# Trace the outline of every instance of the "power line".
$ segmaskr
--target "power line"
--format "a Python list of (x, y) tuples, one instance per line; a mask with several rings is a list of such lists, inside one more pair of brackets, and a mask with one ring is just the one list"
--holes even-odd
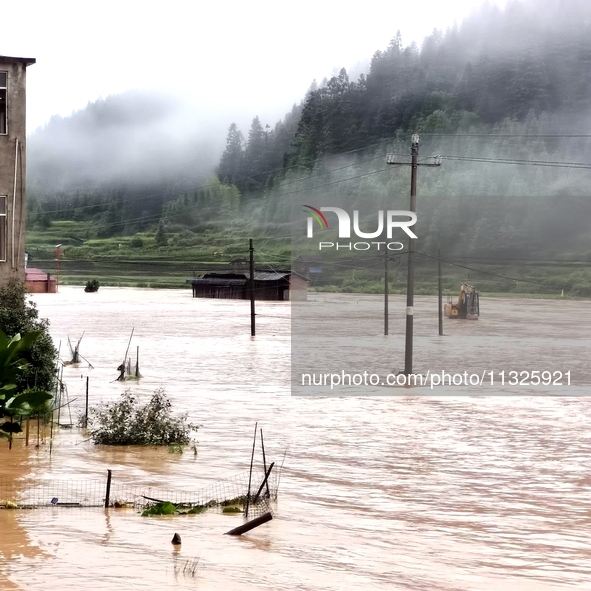
[(591, 134), (499, 134), (495, 133), (483, 134), (461, 134), (429, 133), (425, 133), (421, 132), (421, 137), (425, 136), (432, 137), (485, 137), (493, 139), (498, 137), (505, 138), (591, 138)]
[[(497, 164), (553, 167), (591, 170), (591, 164), (580, 162), (540, 161), (521, 159), (507, 159), (469, 156), (444, 155), (444, 159), (451, 160)], [(358, 179), (385, 172), (386, 168), (382, 168), (377, 170), (301, 189), (279, 193), (274, 196), (278, 198)], [(306, 177), (281, 182), (286, 185), (303, 182), (367, 163), (382, 157), (381, 155), (326, 171), (311, 174)], [(583, 137), (591, 137), (591, 136), (570, 134), (564, 135), (535, 135), (499, 134), (495, 135), (487, 134), (424, 134), (429, 136), (456, 137)], [(162, 218), (163, 212), (149, 216), (143, 216), (115, 222), (103, 223), (104, 227), (115, 228), (137, 223), (149, 223), (158, 221)], [(161, 196), (160, 192), (121, 200), (117, 203), (125, 204), (135, 201)], [(218, 183), (212, 183), (189, 189), (195, 192), (218, 186)], [(76, 207), (78, 209), (90, 209), (99, 207), (107, 201), (103, 198), (102, 202)], [(46, 210), (42, 213), (53, 214), (71, 211), (73, 207), (62, 208), (62, 209)], [(385, 143), (381, 141), (367, 147), (341, 153), (340, 155), (358, 152)], [(181, 212), (165, 214), (170, 218), (182, 216)], [(168, 202), (178, 198), (182, 195), (178, 195)], [(408, 154), (395, 154), (402, 156)]]
[[(443, 158), (449, 160), (467, 161), (489, 163), (541, 166), (586, 169), (591, 169), (591, 163), (551, 161), (539, 161), (523, 159), (509, 159), (467, 156), (448, 155), (442, 154)], [(383, 157), (383, 154), (362, 161), (339, 167), (323, 172), (313, 173), (304, 178), (281, 181), (282, 186), (301, 182), (364, 164)], [(160, 218), (162, 214), (155, 214), (146, 218), (137, 218), (123, 222), (117, 222), (105, 225), (109, 227), (144, 221), (149, 222)], [(117, 203), (125, 204), (160, 196), (162, 192), (123, 199)], [(470, 134), (454, 136), (453, 134), (423, 134), (427, 135), (435, 135), (459, 137), (504, 137), (500, 135), (492, 136), (484, 134)], [(191, 188), (187, 191), (195, 192), (218, 186), (218, 183), (211, 183)], [(337, 181), (332, 181), (329, 185), (348, 180), (352, 180), (380, 172), (384, 169), (379, 170)], [(63, 209), (46, 210), (42, 213), (51, 214), (71, 211), (72, 207), (62, 208)], [(540, 136), (536, 135), (526, 136), (511, 135), (506, 137), (591, 137), (570, 135), (562, 136)], [(98, 202), (93, 204), (76, 206), (76, 209), (89, 209), (99, 207), (102, 203)], [(336, 156), (348, 154), (371, 148), (384, 142), (379, 142), (368, 147), (337, 154)], [(279, 197), (296, 193), (301, 191), (279, 193)], [(405, 153), (392, 153), (398, 156), (409, 156)], [(325, 183), (305, 190), (326, 186)], [(421, 158), (421, 161), (432, 158), (432, 157)], [(300, 168), (294, 166), (287, 169)], [(181, 193), (173, 199), (180, 197)], [(277, 171), (286, 169), (275, 169)]]
[(564, 289), (564, 286), (551, 286), (546, 283), (543, 283), (538, 281), (512, 277), (507, 276), (496, 273), (489, 272), (456, 263), (435, 257), (422, 252), (417, 252), (422, 256), (435, 260), (441, 260), (441, 261), (451, 265), (468, 270), (474, 271), (483, 274), (501, 278), (518, 282), (535, 284), (554, 289)]
[(566, 259), (562, 260), (558, 259), (539, 259), (519, 257), (511, 258), (499, 259), (496, 257), (492, 257), (480, 256), (476, 257), (460, 256), (456, 256), (455, 259), (480, 260), (489, 260), (493, 259), (501, 261), (504, 263), (506, 262), (510, 263), (514, 261), (547, 262), (567, 263), (572, 262), (578, 262), (591, 264), (591, 260), (583, 259)]
[[(522, 159), (509, 159), (467, 156), (448, 155), (442, 154), (443, 159), (461, 161), (514, 165), (523, 165), (591, 170), (591, 163), (554, 161), (541, 161)], [(309, 187), (304, 189), (279, 193), (274, 197), (282, 197), (327, 186), (361, 178), (382, 172), (387, 169), (383, 168), (343, 179)], [(380, 155), (366, 160), (297, 179), (282, 181), (283, 185), (302, 182), (360, 165), (384, 157)], [(163, 214), (154, 214), (150, 216), (130, 219), (125, 221), (102, 224), (108, 227), (115, 227), (131, 223), (156, 221), (161, 218)], [(159, 194), (123, 199), (119, 203), (124, 204), (159, 196)], [(72, 207), (52, 210), (46, 210), (42, 213), (50, 214), (71, 211)], [(218, 186), (218, 183), (194, 187), (191, 191), (197, 191)], [(100, 207), (101, 202), (88, 205), (75, 207), (79, 209), (88, 209)], [(422, 161), (435, 158), (432, 156), (421, 159)], [(395, 153), (395, 155), (405, 156), (408, 154), (401, 154)], [(179, 198), (180, 194), (173, 199)]]
[(442, 155), (443, 159), (463, 161), (469, 161), (487, 163), (493, 163), (517, 165), (525, 165), (540, 166), (557, 167), (570, 168), (591, 169), (591, 163), (570, 162), (552, 161), (538, 161), (523, 159), (506, 159), (496, 158), (476, 157), (458, 156)]
[[(498, 134), (494, 133), (482, 134), (451, 134), (421, 133), (421, 136), (438, 137), (470, 137), (503, 138), (591, 138), (591, 134)], [(364, 147), (319, 157), (319, 159), (324, 159), (352, 154), (367, 150), (392, 142), (400, 143), (403, 138), (412, 137), (410, 132), (395, 138), (384, 138)], [(301, 165), (297, 164), (291, 166), (272, 169), (258, 173), (252, 176), (256, 178), (263, 175), (268, 175), (283, 171), (289, 171), (295, 169), (302, 169)], [(409, 155), (408, 153), (404, 153), (399, 155)]]
[[(287, 185), (304, 181), (333, 173), (345, 169), (362, 165), (372, 161), (382, 159), (384, 155), (380, 155), (364, 160), (322, 172), (313, 173), (301, 178), (281, 181), (281, 185)], [(159, 192), (120, 200), (116, 203), (125, 204), (161, 196), (163, 192)], [(190, 188), (186, 192), (177, 194), (172, 200), (176, 199), (190, 192), (194, 192), (216, 187), (223, 183), (220, 180), (219, 183), (211, 183)], [(87, 205), (76, 206), (76, 209), (89, 209), (99, 207), (107, 201), (108, 202), (109, 197), (103, 197), (103, 201)], [(62, 209), (44, 210), (43, 213), (49, 214), (66, 212), (71, 211), (73, 207), (67, 207)], [(302, 169), (298, 166), (293, 166), (286, 169), (277, 169), (273, 171), (269, 171), (269, 173), (283, 170)], [(362, 150), (367, 148), (360, 149), (334, 155), (338, 156)], [(81, 195), (68, 197), (71, 199), (79, 199)], [(402, 156), (407, 154), (395, 154)]]
[[(301, 182), (304, 180), (308, 180), (311, 178), (322, 176), (343, 170), (349, 168), (361, 165), (375, 160), (379, 160), (383, 159), (383, 155), (381, 153), (380, 155), (364, 160), (351, 164), (329, 170), (324, 172), (320, 172), (315, 174), (310, 174), (309, 176), (297, 179), (287, 180), (280, 181), (282, 185), (286, 185)], [(396, 155), (402, 155), (401, 153)]]

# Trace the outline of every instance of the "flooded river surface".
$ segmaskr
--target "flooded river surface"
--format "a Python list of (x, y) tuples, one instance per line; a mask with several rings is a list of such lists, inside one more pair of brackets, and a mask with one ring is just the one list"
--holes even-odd
[[(0, 510), (0, 589), (36, 591), (189, 589), (235, 591), (274, 590), (339, 591), (348, 589), (442, 591), (551, 591), (590, 588), (591, 560), (591, 399), (561, 391), (559, 396), (543, 396), (545, 389), (526, 388), (527, 396), (416, 396), (411, 388), (405, 396), (291, 397), (290, 392), (290, 307), (288, 302), (257, 302), (257, 337), (251, 339), (248, 301), (193, 299), (189, 290), (105, 289), (86, 295), (80, 287), (60, 287), (60, 293), (32, 295), (57, 345), (61, 342), (61, 358), (68, 359), (67, 338), (81, 340), (80, 353), (93, 365), (63, 368), (70, 406), (60, 411), (63, 425), (83, 411), (87, 375), (91, 405), (118, 397), (127, 387), (146, 400), (157, 387), (165, 387), (175, 410), (187, 412), (191, 421), (202, 425), (197, 434), (198, 452), (170, 453), (167, 449), (95, 447), (77, 427), (55, 431), (50, 457), (48, 439), (25, 447), (20, 439), (10, 451), (0, 443), (0, 481), (25, 489), (29, 480), (102, 481), (111, 468), (114, 482), (179, 491), (193, 491), (248, 469), (255, 421), (264, 429), (267, 456), (283, 466), (273, 521), (238, 538), (222, 534), (242, 523), (242, 516), (212, 512), (190, 516), (142, 517), (133, 509), (115, 509), (50, 507), (31, 510)], [(561, 333), (551, 349), (539, 345), (559, 369), (575, 368), (579, 382), (572, 393), (583, 393), (587, 377), (590, 314), (588, 302), (489, 300), (477, 328), (498, 338), (512, 313), (522, 319), (519, 330), (526, 331), (528, 313), (537, 343), (544, 336), (539, 319), (564, 332), (571, 322), (574, 342)], [(140, 382), (114, 382), (133, 327), (131, 351), (140, 346)], [(469, 324), (446, 324), (447, 351), (470, 329)], [(405, 310), (401, 296), (392, 296), (393, 332), (402, 326), (396, 310)], [(329, 294), (337, 306), (372, 297)], [(519, 359), (527, 352), (512, 350), (511, 326), (506, 327), (508, 358)], [(183, 538), (180, 548), (169, 543), (175, 531)], [(428, 345), (419, 320), (417, 342)]]

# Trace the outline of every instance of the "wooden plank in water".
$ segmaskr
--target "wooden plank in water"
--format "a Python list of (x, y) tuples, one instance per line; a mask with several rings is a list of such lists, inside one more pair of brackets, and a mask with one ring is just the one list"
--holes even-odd
[(254, 519), (244, 524), (225, 533), (224, 535), (240, 535), (249, 531), (273, 519), (271, 512), (267, 512), (260, 517)]

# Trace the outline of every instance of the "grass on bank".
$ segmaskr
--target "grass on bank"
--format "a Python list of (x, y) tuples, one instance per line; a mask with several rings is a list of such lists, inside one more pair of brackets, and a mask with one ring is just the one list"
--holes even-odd
[[(237, 236), (234, 229), (211, 223), (203, 225), (199, 233), (173, 226), (167, 230), (166, 244), (157, 245), (155, 233), (144, 232), (129, 236), (98, 238), (91, 222), (55, 221), (46, 229), (27, 230), (27, 249), (31, 255), (30, 266), (40, 268), (55, 275), (55, 244), (62, 244), (59, 284), (64, 285), (85, 285), (88, 280), (97, 279), (102, 286), (155, 288), (188, 288), (187, 279), (209, 272), (238, 270), (246, 272), (248, 256), (248, 238)], [(455, 296), (464, 282), (474, 285), (482, 295), (495, 296), (557, 298), (591, 298), (591, 266), (570, 266), (567, 260), (562, 266), (512, 266), (470, 265), (481, 271), (465, 269), (443, 264), (443, 294)], [(310, 283), (310, 291), (379, 294), (384, 292), (382, 263), (375, 262), (362, 268), (346, 268), (340, 264), (325, 264), (322, 280)], [(289, 269), (291, 262), (290, 237), (255, 236), (255, 265), (267, 264), (276, 269)], [(437, 295), (437, 265), (433, 259), (418, 258), (415, 274), (415, 295)], [(402, 264), (390, 268), (390, 293), (406, 294), (406, 267)], [(233, 263), (243, 264), (237, 268)]]

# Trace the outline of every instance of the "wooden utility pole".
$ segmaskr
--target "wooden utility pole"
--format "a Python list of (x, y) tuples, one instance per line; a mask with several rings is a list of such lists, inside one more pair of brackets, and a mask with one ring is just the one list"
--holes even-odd
[(254, 279), (254, 252), (253, 241), (251, 238), (249, 242), (250, 262), (250, 306), (251, 328), (251, 336), (255, 336), (255, 302)]
[(442, 280), (441, 257), (441, 252), (438, 248), (438, 309), (439, 331), (439, 336), (443, 336), (443, 314), (442, 291)]
[[(414, 259), (415, 251), (414, 239), (409, 238), (408, 255), (407, 282), (406, 328), (405, 345), (405, 364), (404, 375), (412, 374), (413, 344), (414, 299), (414, 267), (415, 263)], [(417, 180), (419, 147), (419, 134), (413, 134), (411, 138), (411, 177), (410, 200), (410, 211), (416, 213)], [(397, 165), (409, 165), (409, 162), (398, 162), (393, 160), (394, 154), (388, 154), (386, 160), (386, 164)], [(441, 166), (441, 157), (436, 155), (434, 163), (421, 163), (421, 165), (428, 166)]]
[[(415, 251), (414, 240), (409, 237), (408, 256), (407, 283), (406, 331), (405, 346), (405, 368), (404, 372), (407, 376), (412, 373), (413, 347), (414, 298), (414, 257)], [(416, 190), (417, 184), (418, 154), (419, 138), (418, 134), (413, 134), (411, 141), (411, 178), (410, 201), (410, 211), (416, 213)]]
[(389, 282), (388, 273), (388, 254), (387, 249), (384, 254), (384, 335), (389, 335), (389, 308), (388, 310), (389, 291), (388, 280)]

